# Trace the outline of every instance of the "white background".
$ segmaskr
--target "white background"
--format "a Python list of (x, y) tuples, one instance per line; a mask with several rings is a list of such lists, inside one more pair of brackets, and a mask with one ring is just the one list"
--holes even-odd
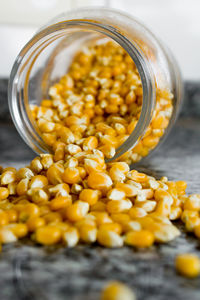
[(0, 77), (8, 77), (13, 63), (16, 56), (25, 43), (29, 40), (34, 33), (39, 27), (58, 14), (77, 7), (95, 5), (102, 5), (117, 8), (125, 11), (131, 14), (146, 25), (171, 48), (181, 68), (184, 79), (189, 80), (200, 80), (200, 0), (71, 0), (0, 0)]

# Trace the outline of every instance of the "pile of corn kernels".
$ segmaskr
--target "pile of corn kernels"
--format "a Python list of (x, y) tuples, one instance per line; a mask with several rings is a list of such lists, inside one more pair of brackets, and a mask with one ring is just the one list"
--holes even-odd
[[(96, 149), (102, 151), (106, 158), (112, 158), (115, 154), (116, 149), (127, 139), (134, 129), (139, 119), (142, 107), (142, 96), (143, 90), (139, 74), (130, 56), (125, 52), (123, 48), (112, 42), (88, 47), (83, 51), (77, 54), (74, 59), (67, 75), (63, 76), (60, 81), (50, 88), (49, 93), (51, 99), (43, 100), (40, 107), (36, 106), (32, 106), (32, 113), (44, 140), (49, 146), (53, 147), (55, 161), (63, 159), (67, 156), (75, 152)], [(170, 92), (157, 89), (156, 105), (151, 124), (138, 144), (131, 150), (124, 155), (120, 159), (130, 164), (138, 161), (149, 153), (158, 143), (169, 123), (173, 110), (172, 100), (173, 96)]]
[[(42, 154), (31, 161), (30, 165), (18, 170), (12, 167), (0, 169), (0, 240), (1, 244), (14, 242), (27, 236), (35, 242), (44, 245), (62, 244), (68, 247), (73, 247), (80, 243), (92, 244), (97, 243), (105, 247), (120, 247), (126, 245), (138, 248), (150, 247), (155, 243), (167, 243), (180, 235), (180, 231), (172, 222), (179, 219), (184, 223), (187, 231), (192, 232), (200, 239), (200, 195), (194, 194), (189, 196), (185, 195), (186, 185), (184, 181), (171, 182), (165, 176), (158, 180), (145, 174), (129, 168), (129, 162), (137, 161), (155, 147), (168, 124), (172, 111), (172, 95), (166, 91), (157, 91), (157, 102), (155, 112), (151, 123), (145, 135), (136, 147), (121, 158), (121, 161), (106, 163), (104, 158), (111, 158), (115, 153), (116, 148), (127, 138), (134, 128), (139, 118), (142, 102), (142, 91), (141, 82), (137, 71), (132, 61), (123, 49), (113, 43), (109, 42), (105, 44), (92, 45), (76, 55), (67, 75), (61, 78), (60, 82), (51, 87), (49, 92), (50, 98), (43, 100), (40, 107), (32, 107), (33, 117), (45, 142), (53, 149), (53, 154)], [(177, 270), (186, 276), (192, 277), (200, 274), (200, 263), (197, 257), (187, 254), (177, 258)]]

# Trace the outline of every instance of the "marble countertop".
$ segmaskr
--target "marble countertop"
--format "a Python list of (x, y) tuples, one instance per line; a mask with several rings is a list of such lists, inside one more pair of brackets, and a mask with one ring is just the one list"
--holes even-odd
[[(181, 252), (193, 252), (200, 255), (200, 242), (192, 236), (182, 232), (181, 236), (171, 243), (152, 247), (151, 249), (137, 251), (128, 247), (120, 249), (105, 249), (95, 245), (91, 246), (81, 245), (73, 249), (33, 246), (30, 241), (20, 242), (10, 245), (5, 245), (0, 256), (0, 300), (62, 300), (66, 299), (75, 300), (98, 300), (102, 288), (108, 280), (121, 280), (134, 289), (138, 300), (200, 300), (200, 278), (192, 279), (186, 279), (176, 274), (174, 266), (174, 257)], [(177, 180), (182, 179), (188, 181), (188, 193), (200, 192), (200, 82), (194, 83), (190, 82), (185, 84), (185, 101), (179, 119), (164, 143), (151, 156), (137, 165), (138, 169), (158, 177), (167, 175), (170, 180)], [(0, 165), (12, 165), (17, 167), (26, 165), (35, 155), (23, 142), (16, 131), (9, 117), (6, 96), (7, 80), (0, 80)]]

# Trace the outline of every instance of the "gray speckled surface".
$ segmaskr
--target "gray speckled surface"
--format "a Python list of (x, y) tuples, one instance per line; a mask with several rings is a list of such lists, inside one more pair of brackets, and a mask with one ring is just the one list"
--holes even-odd
[[(0, 300), (47, 300), (62, 300), (66, 299), (77, 300), (94, 300), (99, 299), (99, 293), (103, 286), (108, 280), (115, 279), (120, 280), (128, 284), (135, 290), (138, 300), (200, 300), (200, 278), (190, 280), (177, 275), (174, 268), (174, 256), (180, 252), (194, 252), (200, 255), (200, 242), (191, 235), (183, 233), (179, 238), (166, 245), (155, 246), (148, 250), (139, 251), (126, 247), (119, 249), (106, 249), (96, 246), (79, 246), (74, 249), (52, 248), (45, 248), (34, 246), (28, 241), (25, 246), (20, 243), (4, 246), (0, 259)], [(200, 83), (187, 83), (186, 88), (186, 97), (181, 116), (165, 142), (152, 156), (139, 164), (137, 168), (159, 177), (165, 175), (174, 180), (182, 179), (188, 181), (188, 192), (200, 192)], [(24, 165), (34, 157), (34, 153), (24, 144), (11, 123), (6, 112), (7, 108), (4, 106), (4, 117), (0, 119), (0, 164), (19, 166)], [(5, 91), (0, 94), (5, 96)], [(1, 101), (6, 102), (4, 97)]]

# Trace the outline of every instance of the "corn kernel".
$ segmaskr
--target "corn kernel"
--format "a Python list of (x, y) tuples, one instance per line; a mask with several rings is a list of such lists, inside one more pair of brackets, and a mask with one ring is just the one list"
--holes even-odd
[(8, 198), (9, 194), (9, 192), (8, 188), (2, 187), (0, 187), (0, 202), (2, 200), (6, 200), (4, 199)]
[(177, 272), (186, 277), (191, 278), (197, 277), (200, 273), (200, 259), (196, 255), (188, 253), (184, 254), (179, 254), (176, 258), (176, 259), (175, 263)]
[(109, 282), (102, 292), (101, 300), (134, 300), (136, 299), (135, 295), (131, 289), (129, 287), (122, 283), (121, 282), (113, 281), (114, 282)]
[(67, 219), (70, 221), (74, 222), (79, 220), (83, 218), (88, 213), (89, 209), (89, 204), (86, 202), (82, 201), (78, 200), (80, 201), (77, 201), (71, 205), (67, 207), (66, 214)]
[(98, 229), (97, 237), (98, 243), (103, 246), (110, 248), (122, 247), (123, 245), (123, 240), (121, 236), (115, 232), (110, 230), (104, 229), (100, 229), (99, 231)]
[(63, 240), (66, 246), (70, 248), (76, 246), (79, 240), (79, 235), (78, 231), (75, 227), (71, 227), (65, 232), (64, 232), (63, 236)]
[(127, 245), (134, 246), (140, 248), (144, 248), (152, 246), (152, 245), (154, 242), (154, 236), (152, 232), (146, 230), (142, 230), (140, 231), (131, 231), (127, 233), (125, 238), (125, 242)]
[(41, 227), (37, 228), (36, 233), (36, 241), (41, 244), (46, 245), (51, 245), (55, 244), (59, 242), (61, 238), (61, 230), (55, 226), (43, 226), (45, 227)]
[(51, 210), (58, 210), (60, 209), (68, 206), (71, 205), (72, 201), (70, 196), (59, 196), (57, 197), (52, 200), (51, 199), (50, 206)]

